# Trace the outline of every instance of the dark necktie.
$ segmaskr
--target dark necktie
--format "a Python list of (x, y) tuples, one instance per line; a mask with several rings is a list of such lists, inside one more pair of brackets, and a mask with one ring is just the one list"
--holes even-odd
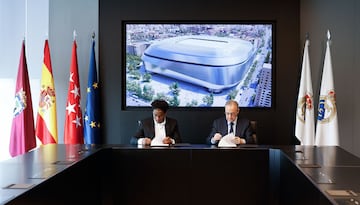
[(230, 124), (230, 129), (229, 133), (233, 133), (234, 132), (233, 127), (234, 123), (232, 121)]

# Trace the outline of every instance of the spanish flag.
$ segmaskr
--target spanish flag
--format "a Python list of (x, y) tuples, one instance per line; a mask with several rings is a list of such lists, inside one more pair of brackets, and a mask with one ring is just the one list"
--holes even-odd
[(55, 91), (54, 82), (52, 70), (49, 45), (47, 40), (45, 40), (44, 53), (44, 58), (42, 68), (42, 74), (41, 83), (39, 105), (37, 116), (36, 127), (36, 135), (43, 144), (49, 144), (58, 142), (57, 126), (56, 105), (56, 98)]

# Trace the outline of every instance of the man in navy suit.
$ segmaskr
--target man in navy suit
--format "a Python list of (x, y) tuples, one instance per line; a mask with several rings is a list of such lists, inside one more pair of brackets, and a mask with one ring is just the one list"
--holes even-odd
[(139, 121), (139, 126), (135, 136), (132, 137), (130, 141), (131, 144), (144, 145), (150, 145), (154, 139), (162, 144), (171, 144), (180, 143), (181, 139), (179, 130), (177, 120), (170, 118), (166, 116), (169, 106), (165, 100), (154, 100), (151, 104), (153, 110), (152, 117), (147, 118)]
[(238, 145), (241, 144), (251, 144), (255, 143), (252, 136), (254, 132), (248, 119), (240, 118), (238, 116), (240, 109), (237, 102), (233, 100), (228, 100), (225, 105), (225, 116), (220, 118), (216, 119), (213, 123), (212, 129), (210, 134), (207, 138), (207, 144), (217, 145), (223, 136), (228, 134), (233, 133), (235, 137), (233, 140), (234, 143)]

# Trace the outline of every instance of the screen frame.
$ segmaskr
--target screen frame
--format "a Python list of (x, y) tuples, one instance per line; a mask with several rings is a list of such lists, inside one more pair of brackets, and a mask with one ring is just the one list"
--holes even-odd
[[(127, 78), (126, 66), (127, 60), (127, 31), (126, 26), (132, 24), (200, 24), (205, 24), (214, 25), (221, 24), (228, 25), (232, 24), (237, 25), (237, 24), (242, 25), (271, 25), (272, 29), (272, 37), (271, 68), (271, 77), (272, 81), (271, 86), (271, 106), (267, 107), (263, 106), (249, 107), (250, 106), (245, 107), (239, 106), (243, 110), (275, 110), (276, 94), (275, 90), (276, 86), (276, 20), (195, 20), (131, 20), (123, 20), (121, 24), (121, 35), (122, 33), (121, 41), (122, 45), (121, 60), (121, 73), (122, 77), (121, 88), (121, 110), (129, 111), (142, 110), (149, 110), (151, 107), (149, 100), (149, 106), (127, 106), (127, 92), (126, 88)], [(198, 106), (194, 107), (186, 106), (171, 106), (172, 110), (204, 110), (213, 109), (218, 110), (223, 109), (224, 105), (214, 106)]]

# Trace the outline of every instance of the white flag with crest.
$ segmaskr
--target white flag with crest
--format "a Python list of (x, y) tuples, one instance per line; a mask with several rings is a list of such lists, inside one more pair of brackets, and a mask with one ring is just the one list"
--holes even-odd
[(301, 143), (301, 145), (314, 145), (315, 138), (315, 125), (313, 99), (313, 90), (312, 85), (310, 64), (308, 46), (309, 48), (309, 40), (307, 39), (305, 43), (303, 58), (301, 76), (297, 104), (296, 116), (295, 135)]
[(338, 122), (336, 104), (336, 98), (334, 84), (332, 66), (331, 56), (330, 49), (330, 32), (328, 31), (327, 35), (328, 37), (323, 70), (321, 85), (319, 100), (317, 121), (316, 134), (316, 146), (335, 146), (339, 145)]

